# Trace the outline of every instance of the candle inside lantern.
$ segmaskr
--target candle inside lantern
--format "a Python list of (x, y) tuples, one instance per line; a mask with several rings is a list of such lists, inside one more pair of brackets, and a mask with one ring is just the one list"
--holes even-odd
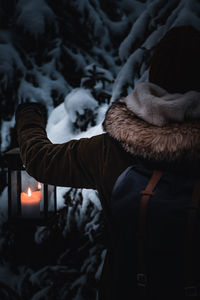
[[(22, 217), (26, 217), (30, 218), (39, 217), (40, 215), (40, 201), (42, 198), (42, 193), (39, 191), (31, 191), (30, 187), (29, 186), (27, 193), (22, 192), (21, 195), (21, 201)], [(38, 187), (39, 189), (39, 184)]]

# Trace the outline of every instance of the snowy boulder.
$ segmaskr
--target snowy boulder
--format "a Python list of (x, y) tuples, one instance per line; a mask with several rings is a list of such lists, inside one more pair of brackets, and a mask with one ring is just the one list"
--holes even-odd
[(56, 107), (51, 113), (48, 119), (47, 125), (46, 129), (48, 138), (49, 138), (52, 143), (62, 143), (66, 142), (71, 139), (74, 138), (72, 125), (68, 115), (65, 109), (64, 103), (62, 103)]
[(72, 90), (66, 97), (64, 101), (65, 108), (67, 112), (69, 115), (69, 117), (75, 128), (80, 129), (83, 131), (87, 130), (89, 125), (94, 127), (95, 123), (95, 120), (97, 115), (98, 103), (94, 98), (91, 93), (90, 90), (82, 88), (77, 88), (73, 90)]

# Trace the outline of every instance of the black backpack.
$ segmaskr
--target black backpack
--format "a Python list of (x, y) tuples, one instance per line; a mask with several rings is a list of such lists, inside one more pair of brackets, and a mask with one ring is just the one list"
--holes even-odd
[(142, 166), (131, 166), (122, 173), (117, 180), (113, 189), (112, 198), (112, 222), (111, 226), (112, 236), (112, 300), (131, 300), (143, 298), (144, 296), (149, 299), (182, 299), (186, 296), (193, 296), (200, 299), (200, 245), (199, 241), (200, 237), (200, 181), (198, 178), (178, 173), (155, 171), (149, 170)]

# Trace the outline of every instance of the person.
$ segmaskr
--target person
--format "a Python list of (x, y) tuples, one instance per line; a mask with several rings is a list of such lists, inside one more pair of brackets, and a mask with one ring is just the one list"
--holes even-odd
[[(189, 177), (195, 174), (199, 174), (200, 150), (200, 84), (198, 75), (200, 68), (200, 31), (190, 26), (181, 26), (170, 29), (159, 42), (155, 48), (151, 61), (149, 75), (149, 81), (137, 85), (131, 94), (112, 103), (106, 114), (103, 125), (105, 132), (94, 137), (71, 141), (61, 144), (52, 144), (47, 138), (44, 119), (40, 107), (35, 104), (22, 105), (17, 111), (16, 116), (18, 140), (22, 160), (28, 173), (40, 182), (60, 186), (67, 186), (75, 188), (97, 189), (110, 235), (111, 244), (113, 243), (111, 227), (112, 213), (111, 201), (113, 188), (119, 176), (129, 167), (135, 164), (141, 164), (151, 170), (155, 169), (167, 171), (177, 174), (187, 173)], [(108, 247), (99, 287), (99, 300), (114, 300), (112, 282), (112, 247)], [(132, 187), (137, 190), (137, 185)]]

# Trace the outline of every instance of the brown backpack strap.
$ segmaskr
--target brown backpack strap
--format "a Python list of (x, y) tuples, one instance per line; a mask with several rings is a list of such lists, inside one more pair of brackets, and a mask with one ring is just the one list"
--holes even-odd
[(145, 190), (141, 191), (142, 197), (141, 196), (140, 209), (139, 217), (138, 234), (138, 268), (137, 279), (137, 283), (141, 296), (145, 296), (146, 294), (147, 277), (146, 273), (145, 258), (145, 241), (146, 221), (147, 207), (150, 197), (154, 195), (154, 190), (162, 175), (162, 172), (160, 171), (155, 170), (146, 187)]
[(194, 268), (193, 260), (194, 252), (193, 254), (194, 246), (195, 237), (195, 225), (196, 225), (198, 209), (200, 208), (200, 179), (196, 184), (194, 190), (191, 202), (188, 208), (189, 208), (188, 220), (187, 225), (186, 231), (185, 246), (184, 258), (185, 268), (185, 296), (198, 296), (198, 291), (195, 280), (194, 276), (194, 272), (193, 268)]

